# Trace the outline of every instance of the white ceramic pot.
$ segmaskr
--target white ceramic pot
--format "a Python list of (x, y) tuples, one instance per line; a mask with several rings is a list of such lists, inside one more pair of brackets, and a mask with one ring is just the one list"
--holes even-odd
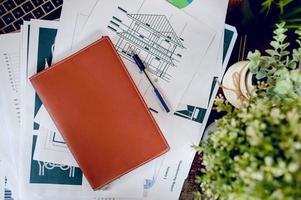
[(223, 92), (226, 98), (234, 107), (238, 108), (241, 106), (242, 102), (248, 99), (252, 91), (253, 86), (252, 85), (252, 75), (249, 70), (248, 65), (249, 65), (249, 61), (242, 61), (237, 63), (236, 63), (229, 68), (225, 74), (223, 78), (222, 85)]

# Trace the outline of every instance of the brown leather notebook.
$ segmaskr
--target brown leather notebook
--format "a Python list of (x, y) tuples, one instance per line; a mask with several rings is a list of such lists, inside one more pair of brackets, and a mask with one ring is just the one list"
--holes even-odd
[(102, 187), (123, 175), (168, 151), (169, 147), (161, 132), (123, 63), (116, 51), (112, 43), (108, 37), (104, 37), (71, 56), (43, 71), (31, 77), (31, 82), (43, 103), (64, 139), (87, 179), (94, 190)]

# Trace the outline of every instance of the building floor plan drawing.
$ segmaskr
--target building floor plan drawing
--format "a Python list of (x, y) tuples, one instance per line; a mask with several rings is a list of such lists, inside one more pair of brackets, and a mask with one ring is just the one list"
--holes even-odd
[(184, 49), (183, 43), (184, 39), (178, 36), (178, 35), (174, 30), (166, 15), (148, 14), (129, 14), (125, 9), (118, 7), (119, 11), (124, 13), (130, 19), (130, 24), (125, 24), (122, 20), (115, 16), (113, 16), (109, 23), (108, 28), (115, 32), (119, 37), (119, 38), (116, 44), (116, 48), (120, 54), (122, 56), (127, 59), (132, 60), (132, 54), (138, 54), (141, 58), (142, 56), (149, 72), (150, 72), (157, 77), (169, 82), (172, 77), (169, 73), (169, 68), (176, 67), (182, 55), (176, 51), (179, 48)]
[[(153, 91), (147, 89), (151, 87), (144, 74), (140, 72), (138, 68), (131, 58), (133, 54), (138, 54), (141, 59), (144, 63), (151, 78), (155, 83), (156, 87), (162, 92), (171, 110), (175, 110), (192, 79), (201, 66), (202, 59), (215, 35), (215, 31), (207, 25), (195, 19), (166, 1), (156, 0), (139, 0), (135, 1), (125, 0), (117, 0), (113, 1), (105, 0), (100, 0), (94, 9), (103, 11), (101, 12), (93, 12), (90, 16), (81, 34), (81, 39), (89, 43), (94, 41), (105, 35), (110, 37), (130, 74), (137, 86), (141, 94), (153, 93)], [(157, 100), (154, 94), (152, 94), (153, 98), (146, 101), (147, 105), (152, 108), (157, 107)], [(205, 83), (203, 87), (208, 87)], [(163, 110), (159, 108), (159, 112)]]

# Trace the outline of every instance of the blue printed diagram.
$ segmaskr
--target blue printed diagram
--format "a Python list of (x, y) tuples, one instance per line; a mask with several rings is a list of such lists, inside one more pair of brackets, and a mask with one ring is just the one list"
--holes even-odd
[(171, 80), (172, 76), (169, 72), (169, 69), (176, 67), (176, 64), (182, 57), (181, 53), (177, 53), (177, 49), (185, 49), (183, 45), (183, 39), (177, 35), (166, 16), (165, 15), (147, 14), (130, 14), (122, 8), (118, 7), (118, 10), (126, 15), (127, 19), (123, 20), (115, 16), (113, 16), (109, 23), (108, 28), (116, 33), (120, 37), (115, 45), (117, 50), (121, 56), (133, 62), (132, 57), (133, 53), (137, 54), (143, 59), (148, 71), (157, 77), (168, 82)]

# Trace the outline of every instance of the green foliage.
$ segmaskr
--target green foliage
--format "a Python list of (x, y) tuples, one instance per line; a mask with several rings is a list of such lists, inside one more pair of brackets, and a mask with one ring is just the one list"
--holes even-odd
[(279, 17), (278, 21), (284, 21), (287, 23), (286, 27), (296, 29), (301, 27), (301, 22), (300, 13), (301, 15), (300, 1), (296, 0), (263, 0), (262, 4), (261, 5), (261, 12), (266, 14), (267, 16), (270, 12), (270, 11), (273, 7), (278, 9), (279, 13), (277, 13)]
[(250, 100), (244, 103), (240, 109), (236, 109), (220, 96), (216, 99), (215, 106), (216, 111), (227, 113), (224, 117), (216, 121), (217, 130), (210, 134), (207, 141), (202, 141), (200, 146), (195, 148), (202, 154), (202, 163), (205, 167), (201, 176), (196, 177), (196, 182), (200, 185), (201, 191), (195, 193), (195, 198), (230, 200), (240, 199), (255, 200), (267, 199), (276, 200), (280, 199), (290, 200), (301, 199), (301, 84), (301, 72), (298, 66), (301, 60), (301, 29), (297, 30), (299, 48), (290, 52), (286, 49), (290, 45), (286, 40), (286, 32), (285, 23), (280, 23), (274, 33), (274, 39), (271, 43), (271, 49), (266, 50), (267, 56), (262, 56), (258, 50), (248, 55), (250, 62), (249, 67), (260, 83)]
[(249, 52), (248, 57), (250, 61), (250, 69), (253, 74), (255, 74), (257, 79), (260, 80), (266, 79), (268, 86), (267, 92), (270, 96), (282, 98), (288, 96), (292, 97), (296, 96), (301, 95), (301, 83), (300, 81), (301, 77), (300, 70), (298, 67), (299, 63), (301, 60), (301, 29), (296, 30), (296, 34), (297, 34), (299, 38), (296, 42), (299, 44), (299, 48), (293, 50), (292, 55), (287, 49), (291, 43), (286, 42), (287, 35), (286, 37), (287, 28), (285, 28), (285, 23), (277, 24), (277, 28), (274, 32), (274, 40), (270, 43), (272, 48), (265, 51), (270, 56), (261, 56), (260, 52), (256, 50), (255, 52)]
[[(301, 136), (300, 132), (301, 128), (301, 97), (290, 99), (289, 104), (285, 98), (271, 100), (267, 96), (253, 98), (240, 109), (234, 109), (228, 113), (225, 117), (217, 121), (217, 130), (209, 136), (208, 141), (202, 142), (198, 149), (203, 155), (203, 163), (206, 167), (203, 171), (204, 174), (195, 180), (201, 186), (202, 190), (198, 195), (202, 194), (205, 199), (229, 199), (233, 200), (238, 199), (252, 199), (256, 200), (267, 199), (287, 199), (285, 200), (301, 199)], [(219, 104), (224, 100), (219, 99)]]
[(262, 10), (260, 11), (265, 12), (268, 14), (271, 8), (273, 3), (274, 3), (274, 0), (264, 0), (261, 5), (262, 6)]
[(285, 13), (284, 12), (285, 7), (292, 3), (294, 1), (292, 0), (264, 0), (262, 4), (262, 12), (266, 12), (268, 13), (271, 8), (274, 4), (279, 8), (281, 14)]

